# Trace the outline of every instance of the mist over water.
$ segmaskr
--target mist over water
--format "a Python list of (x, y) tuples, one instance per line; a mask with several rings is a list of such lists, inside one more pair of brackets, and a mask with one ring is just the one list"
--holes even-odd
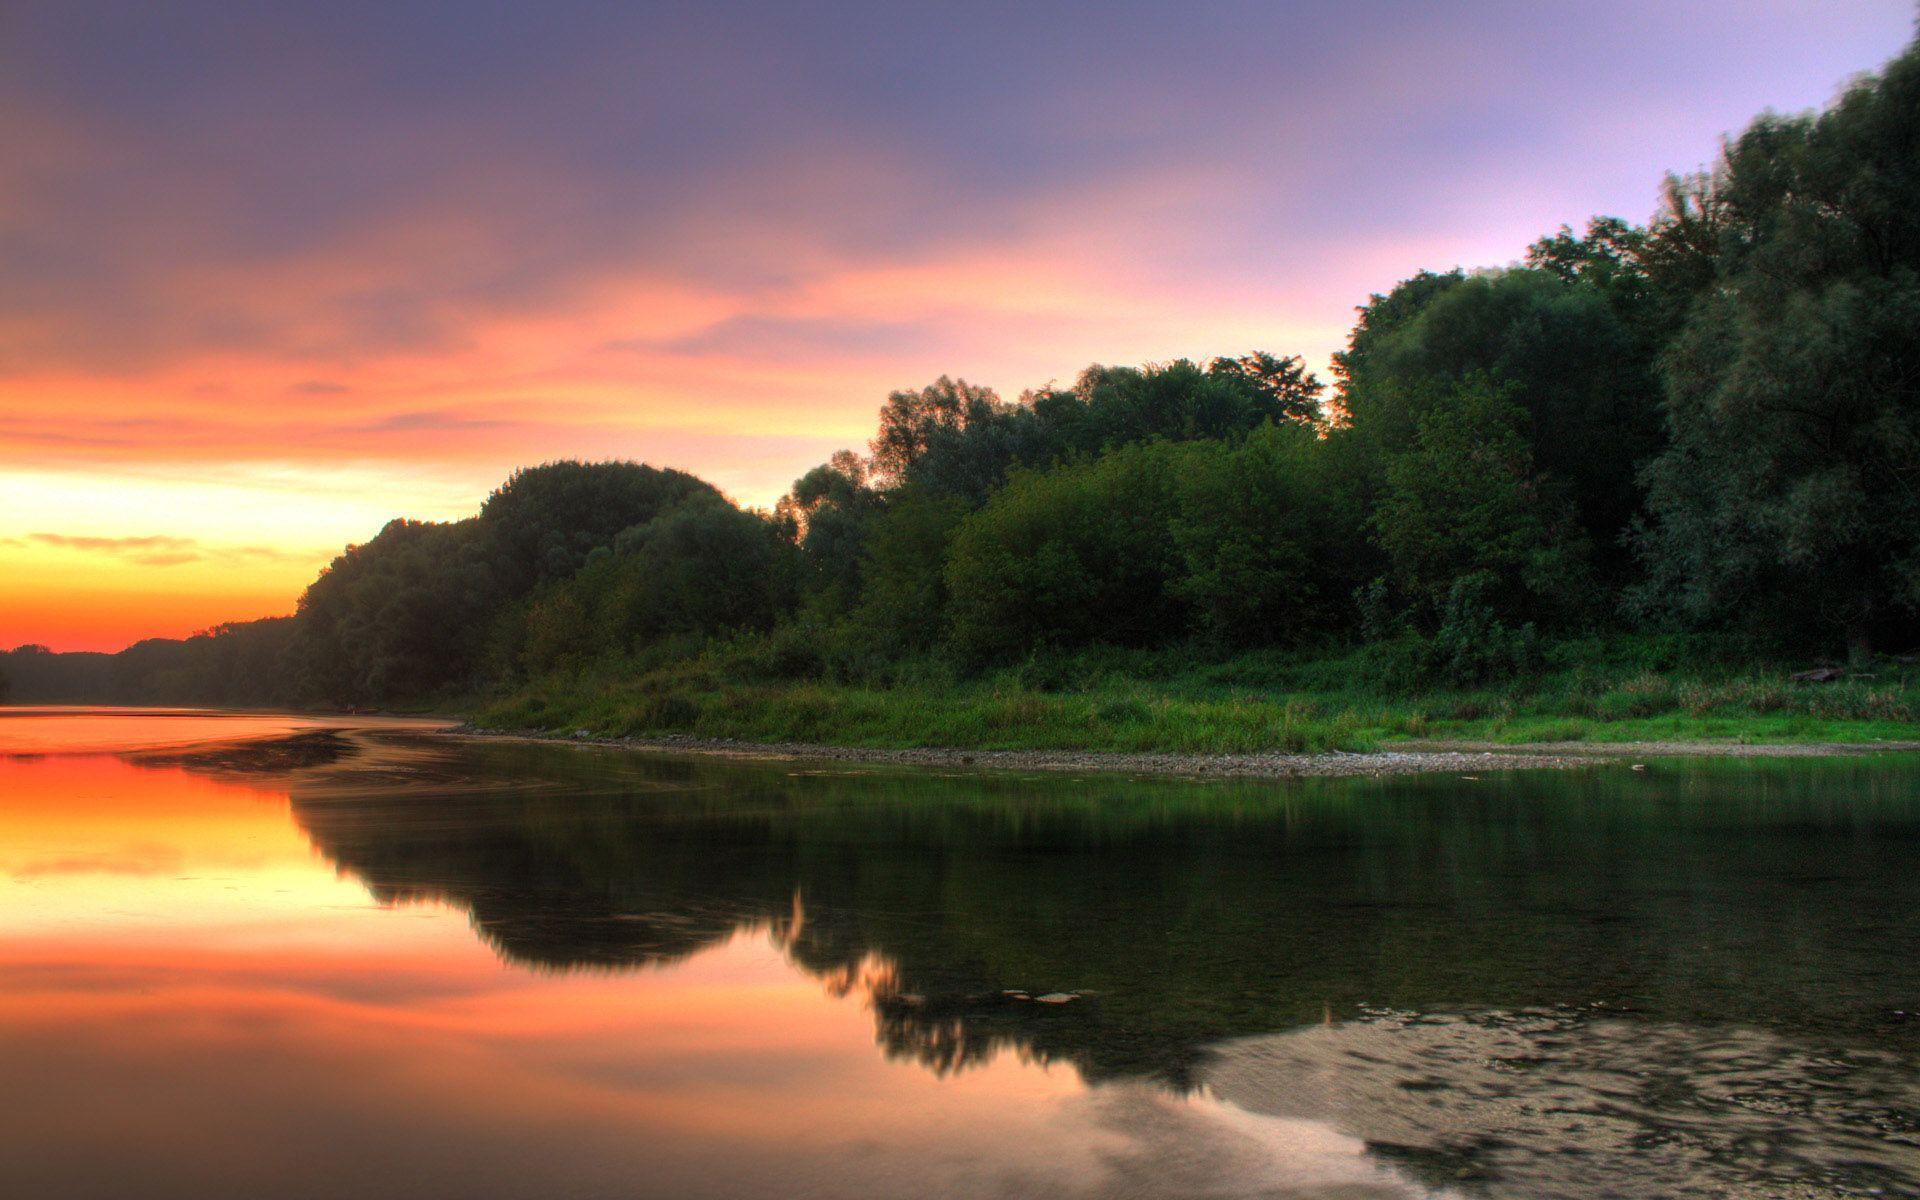
[(1920, 863), (1920, 764), (1898, 758), (1669, 765), (1497, 776), (1240, 784), (812, 768), (450, 740), (388, 723), (66, 714), (0, 720), (0, 1177), (33, 1196), (1301, 1196), (1903, 1195), (1920, 1189)]

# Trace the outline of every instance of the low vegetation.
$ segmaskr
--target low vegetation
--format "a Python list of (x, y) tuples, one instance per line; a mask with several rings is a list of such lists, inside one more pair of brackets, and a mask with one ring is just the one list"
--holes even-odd
[(1404, 684), (1398, 655), (1374, 648), (1318, 653), (1255, 651), (1199, 662), (1183, 651), (1094, 651), (1036, 656), (1014, 666), (967, 675), (936, 659), (893, 664), (882, 679), (846, 677), (802, 665), (808, 654), (749, 638), (661, 662), (601, 662), (540, 677), (480, 710), (480, 724), (567, 736), (583, 729), (597, 736), (687, 735), (699, 738), (880, 747), (960, 746), (990, 749), (1218, 752), (1369, 750), (1406, 740), (1500, 742), (1726, 740), (1737, 742), (1872, 742), (1920, 739), (1920, 666), (1887, 659), (1867, 678), (1825, 683), (1794, 682), (1787, 666), (1762, 666), (1724, 646), (1644, 636), (1547, 647), (1538, 671), (1478, 688)]

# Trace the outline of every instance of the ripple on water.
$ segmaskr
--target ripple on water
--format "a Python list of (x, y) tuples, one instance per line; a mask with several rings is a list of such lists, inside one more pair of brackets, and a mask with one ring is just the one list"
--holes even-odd
[(1419, 1178), (1489, 1197), (1731, 1197), (1791, 1200), (1807, 1197), (1920, 1195), (1920, 1077), (1899, 1054), (1873, 1049), (1841, 1049), (1797, 1043), (1767, 1032), (1595, 1017), (1580, 1012), (1532, 1011), (1435, 1016), (1373, 1011), (1354, 1021), (1223, 1044), (1204, 1072), (1212, 1094), (1253, 1113), (1328, 1121)]

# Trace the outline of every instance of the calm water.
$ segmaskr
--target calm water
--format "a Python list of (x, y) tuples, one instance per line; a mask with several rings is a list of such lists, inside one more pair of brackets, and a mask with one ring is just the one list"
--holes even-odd
[(447, 740), (409, 723), (0, 710), (0, 1187), (18, 1197), (1279, 1197), (1920, 1196), (1920, 761), (1895, 759), (1666, 765), (1416, 780), (1211, 784), (813, 769)]

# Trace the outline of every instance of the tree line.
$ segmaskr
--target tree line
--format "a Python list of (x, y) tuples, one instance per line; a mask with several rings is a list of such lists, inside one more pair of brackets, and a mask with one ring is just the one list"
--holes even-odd
[(1818, 114), (1762, 116), (1726, 145), (1713, 170), (1667, 178), (1659, 213), (1643, 227), (1608, 216), (1543, 236), (1511, 268), (1419, 272), (1366, 303), (1326, 385), (1298, 358), (1267, 354), (1087, 370), (1009, 400), (955, 378), (888, 396), (866, 452), (844, 451), (803, 475), (771, 512), (746, 511), (691, 474), (627, 462), (554, 462), (516, 472), (463, 522), (395, 521), (324, 569), (289, 618), (224, 626), (183, 642), (145, 642), (109, 659), (15, 651), (1, 663), (19, 700), (48, 698), (49, 678), (94, 680), (95, 698), (374, 705), (490, 690), (591, 663), (657, 663), (727, 643), (743, 668), (780, 676), (882, 679), (915, 661), (973, 671), (1071, 647), (1192, 645), (1196, 651), (1364, 643), (1381, 670), (1410, 683), (1481, 684), (1526, 671), (1543, 640), (1596, 630), (1678, 630), (1784, 654), (1865, 657), (1920, 634), (1920, 48), (1911, 48)]

